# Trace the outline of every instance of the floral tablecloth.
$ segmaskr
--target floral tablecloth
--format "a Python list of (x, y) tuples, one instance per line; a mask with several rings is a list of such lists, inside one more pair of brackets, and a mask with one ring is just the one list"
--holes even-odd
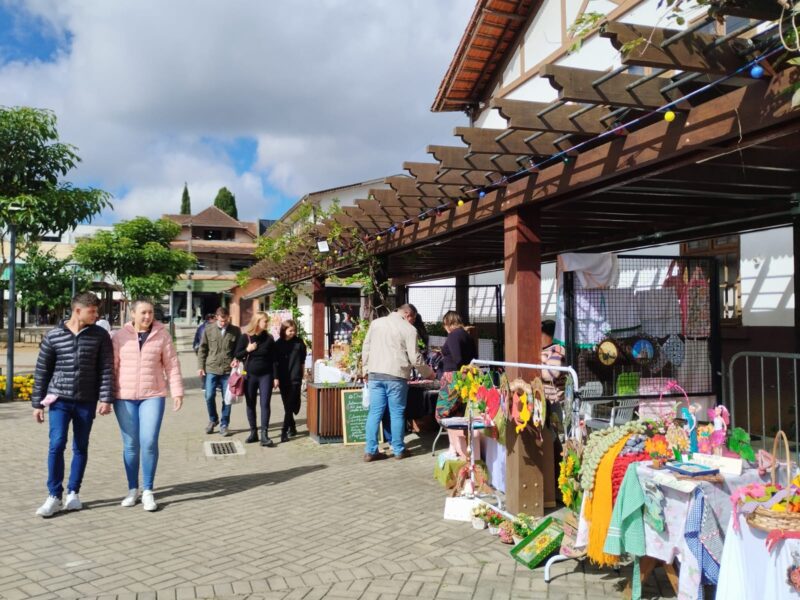
[(788, 583), (788, 573), (790, 566), (800, 565), (800, 540), (792, 539), (781, 541), (770, 555), (765, 546), (766, 532), (749, 528), (743, 516), (739, 516), (739, 532), (734, 531), (732, 520), (728, 525), (720, 572), (720, 578), (715, 600), (797, 600), (800, 596)]
[[(666, 471), (656, 471), (649, 467), (647, 463), (639, 463), (636, 467), (640, 482), (643, 488), (648, 480), (654, 482), (663, 495), (664, 530), (658, 533), (645, 519), (645, 542), (647, 555), (669, 563), (678, 558), (681, 564), (678, 596), (679, 600), (697, 600), (701, 577), (697, 561), (688, 548), (685, 537), (686, 523), (693, 501), (693, 494), (695, 487), (699, 487), (703, 493), (707, 507), (712, 511), (721, 528), (725, 529), (730, 521), (731, 515), (730, 496), (735, 489), (744, 485), (763, 480), (756, 469), (745, 469), (740, 476), (725, 476), (724, 484), (715, 484), (704, 481), (677, 480)], [(587, 544), (589, 525), (584, 519), (582, 505), (576, 545), (579, 549)]]

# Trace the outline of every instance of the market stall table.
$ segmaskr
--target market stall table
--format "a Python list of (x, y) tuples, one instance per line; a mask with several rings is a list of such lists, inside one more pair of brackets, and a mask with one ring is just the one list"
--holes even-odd
[[(740, 476), (724, 475), (722, 484), (715, 484), (707, 481), (679, 480), (666, 471), (652, 469), (648, 463), (640, 462), (635, 465), (641, 486), (647, 495), (646, 487), (655, 487), (663, 496), (663, 531), (659, 532), (645, 519), (645, 540), (646, 556), (642, 561), (643, 575), (647, 566), (651, 571), (655, 563), (648, 559), (655, 559), (671, 566), (677, 557), (681, 564), (677, 592), (679, 600), (694, 600), (698, 597), (701, 575), (697, 560), (687, 545), (685, 536), (687, 520), (694, 501), (693, 496), (696, 487), (703, 492), (705, 503), (719, 525), (721, 536), (731, 518), (731, 507), (730, 496), (735, 489), (748, 484), (766, 480), (754, 469), (745, 469)], [(576, 547), (585, 547), (588, 541), (589, 525), (583, 517), (584, 506), (582, 504)]]

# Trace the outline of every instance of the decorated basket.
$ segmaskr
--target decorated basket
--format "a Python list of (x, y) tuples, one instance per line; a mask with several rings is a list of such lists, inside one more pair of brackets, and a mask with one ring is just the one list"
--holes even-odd
[[(793, 531), (800, 531), (800, 513), (783, 511), (777, 512), (763, 506), (758, 506), (746, 516), (747, 523), (754, 528), (769, 532), (774, 530)], [(778, 485), (777, 476), (779, 440), (782, 440), (786, 458), (786, 484), (783, 491), (788, 493), (791, 487), (791, 456), (787, 437), (783, 431), (778, 431), (774, 440), (772, 453), (774, 458), (771, 468), (771, 479), (773, 485)], [(778, 492), (776, 496), (785, 494)]]

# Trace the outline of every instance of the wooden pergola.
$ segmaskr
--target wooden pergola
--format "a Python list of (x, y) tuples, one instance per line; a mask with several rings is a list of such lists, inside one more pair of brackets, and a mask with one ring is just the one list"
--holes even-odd
[[(792, 110), (785, 89), (800, 79), (800, 68), (777, 62), (777, 26), (755, 33), (764, 13), (747, 13), (740, 2), (735, 14), (753, 19), (724, 37), (697, 32), (699, 25), (681, 32), (610, 22), (601, 31), (617, 48), (641, 36), (650, 42), (624, 56), (622, 67), (605, 73), (548, 64), (542, 72), (558, 91), (558, 100), (549, 104), (503, 99), (489, 101), (508, 120), (506, 129), (455, 128), (460, 144), (427, 147), (431, 162), (403, 164), (410, 175), (385, 179), (392, 189), (376, 189), (335, 218), (368, 239), (371, 251), (385, 259), (387, 274), (395, 284), (502, 268), (505, 273), (505, 356), (508, 361), (536, 363), (540, 352), (540, 264), (562, 253), (611, 251), (787, 225), (795, 225), (795, 265), (800, 258), (800, 159), (800, 110)], [(539, 515), (550, 501), (547, 447), (536, 443), (532, 434), (517, 435), (508, 428), (507, 498), (510, 509)], [(254, 276), (271, 276), (291, 283), (314, 278), (319, 289), (326, 274), (348, 272), (347, 255), (313, 262), (311, 246), (280, 265), (261, 263), (254, 268)], [(440, 89), (436, 103), (441, 107), (461, 107), (479, 92), (480, 77), (457, 65), (468, 64), (469, 49), (457, 54), (448, 76), (474, 78), (473, 96), (457, 89)], [(520, 16), (531, 10), (528, 2), (500, 2)], [(750, 68), (760, 56), (765, 76), (751, 77)], [(631, 66), (650, 68), (646, 76), (627, 73)], [(676, 118), (668, 123), (662, 110), (668, 103)], [(509, 17), (499, 41), (519, 20)], [(800, 278), (795, 278), (795, 297), (800, 297)], [(324, 236), (325, 222), (317, 230)]]

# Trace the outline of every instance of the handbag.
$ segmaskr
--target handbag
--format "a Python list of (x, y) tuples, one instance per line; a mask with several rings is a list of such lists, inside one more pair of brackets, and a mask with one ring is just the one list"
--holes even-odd
[[(244, 395), (245, 385), (245, 378), (246, 370), (241, 362), (238, 362), (229, 376), (227, 386), (232, 395), (236, 397), (240, 397)], [(251, 339), (248, 334), (248, 343)], [(247, 360), (245, 358), (245, 366)]]

